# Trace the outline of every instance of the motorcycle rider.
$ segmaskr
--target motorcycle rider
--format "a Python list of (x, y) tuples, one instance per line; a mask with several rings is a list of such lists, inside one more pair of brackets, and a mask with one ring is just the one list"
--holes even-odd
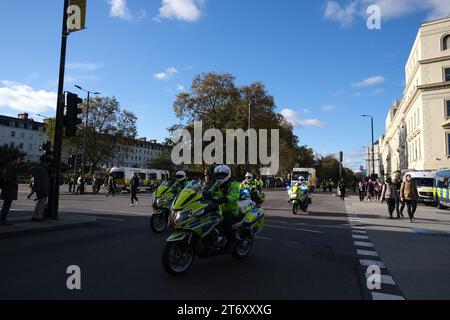
[(178, 194), (186, 187), (187, 183), (187, 176), (186, 172), (182, 171), (178, 171), (175, 176), (175, 181), (176, 181), (173, 187), (174, 189), (175, 194)]
[[(235, 240), (233, 236), (233, 225), (241, 221), (243, 217), (242, 216), (239, 209), (240, 192), (239, 183), (231, 180), (232, 174), (230, 167), (226, 165), (220, 165), (214, 169), (214, 182), (211, 188), (203, 192), (203, 197), (208, 200), (212, 200), (219, 205), (223, 216), (223, 221), (224, 233), (227, 239)], [(231, 240), (227, 242), (230, 244)]]
[(240, 184), (240, 188), (241, 190), (245, 188), (254, 189), (252, 188), (256, 187), (256, 183), (254, 180), (253, 174), (247, 172), (245, 176), (245, 180)]
[(312, 200), (311, 195), (310, 188), (305, 178), (304, 177), (300, 177), (299, 182), (300, 180), (299, 184), (299, 187), (303, 187), (302, 186), (306, 187), (306, 191), (308, 198), (309, 203), (311, 204)]

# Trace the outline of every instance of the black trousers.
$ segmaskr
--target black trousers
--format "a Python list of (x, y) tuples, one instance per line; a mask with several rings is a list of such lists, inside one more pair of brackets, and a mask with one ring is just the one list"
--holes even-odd
[(139, 201), (137, 197), (137, 190), (135, 189), (131, 189), (131, 203), (134, 204), (134, 202), (138, 202)]
[(396, 200), (394, 199), (386, 199), (386, 201), (388, 209), (388, 210), (389, 215), (392, 219), (394, 211), (396, 210)]
[(405, 200), (408, 211), (409, 218), (412, 220), (410, 221), (414, 220), (415, 213), (417, 209), (417, 201), (413, 200)]
[(359, 197), (360, 201), (364, 201), (365, 196), (365, 192), (363, 191), (359, 191)]
[(235, 214), (227, 214), (227, 213), (223, 215), (224, 220), (223, 221), (223, 225), (225, 236), (227, 239), (228, 240), (233, 240), (233, 225), (236, 224), (242, 220), (242, 217), (233, 215)]
[(1, 221), (7, 221), (7, 217), (11, 207), (13, 200), (7, 199), (5, 199), (3, 203), (3, 204), (1, 212)]
[(398, 217), (404, 217), (403, 212), (405, 208), (406, 204), (405, 202), (401, 202), (400, 199), (396, 201), (396, 209)]

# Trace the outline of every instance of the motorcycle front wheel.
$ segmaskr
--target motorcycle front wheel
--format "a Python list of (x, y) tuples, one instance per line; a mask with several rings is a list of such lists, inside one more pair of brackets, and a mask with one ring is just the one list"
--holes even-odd
[(299, 206), (299, 204), (298, 203), (294, 203), (293, 206), (293, 214), (296, 215), (298, 214)]
[(251, 252), (253, 244), (253, 237), (249, 237), (249, 238), (244, 239), (239, 243), (235, 245), (232, 252), (232, 256), (236, 259), (241, 260), (247, 257)]
[(189, 270), (193, 263), (194, 259), (194, 251), (193, 246), (188, 244), (184, 241), (185, 242), (170, 242), (166, 244), (163, 254), (162, 260), (165, 271), (169, 274), (175, 276), (180, 276), (184, 274)]
[(168, 227), (168, 218), (165, 214), (161, 213), (157, 214), (154, 214), (151, 216), (150, 223), (151, 230), (155, 233), (159, 234), (160, 233), (164, 232)]

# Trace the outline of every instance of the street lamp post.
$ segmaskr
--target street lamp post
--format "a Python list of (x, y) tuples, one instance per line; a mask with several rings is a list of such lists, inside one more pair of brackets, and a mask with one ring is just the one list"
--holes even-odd
[(371, 118), (371, 125), (372, 143), (372, 175), (376, 174), (375, 173), (375, 160), (374, 143), (374, 117), (371, 115), (361, 115), (361, 117), (364, 117)]
[(87, 97), (86, 118), (85, 124), (84, 141), (84, 148), (82, 164), (82, 173), (81, 173), (83, 189), (84, 191), (84, 178), (86, 165), (86, 161), (87, 141), (88, 125), (89, 117), (90, 97), (91, 94), (96, 95), (100, 95), (100, 93), (98, 92), (94, 92), (87, 90), (83, 89), (80, 85), (75, 85), (76, 88), (87, 93)]

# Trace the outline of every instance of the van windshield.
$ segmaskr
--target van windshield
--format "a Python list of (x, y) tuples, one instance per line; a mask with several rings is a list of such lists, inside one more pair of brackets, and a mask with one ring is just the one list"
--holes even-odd
[(433, 187), (434, 183), (434, 179), (428, 178), (414, 178), (414, 181), (417, 187)]

